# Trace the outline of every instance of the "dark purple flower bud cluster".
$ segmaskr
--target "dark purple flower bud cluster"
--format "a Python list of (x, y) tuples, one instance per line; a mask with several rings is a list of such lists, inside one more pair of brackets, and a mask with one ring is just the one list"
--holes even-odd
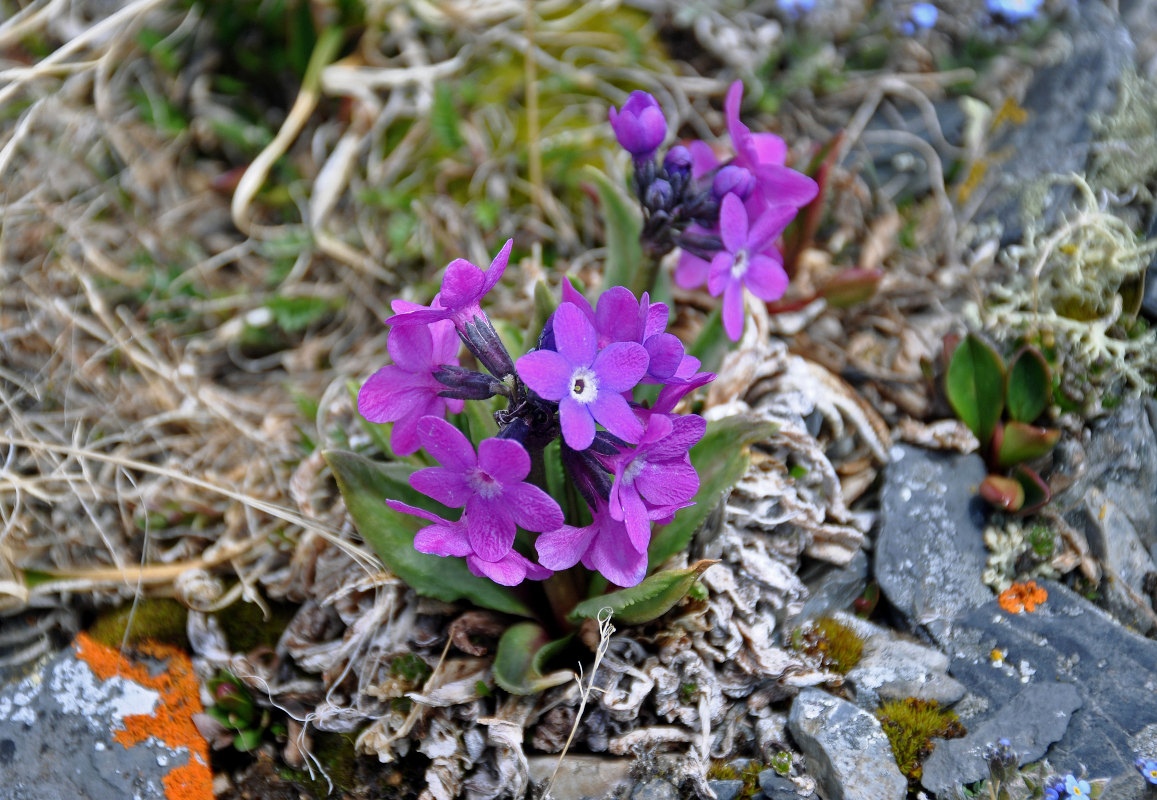
[(1011, 779), (1015, 773), (1018, 765), (1018, 756), (1011, 746), (1011, 741), (1006, 738), (1001, 738), (994, 744), (989, 744), (986, 749), (984, 755), (988, 768), (991, 780), (1002, 783)]
[(738, 119), (743, 87), (738, 81), (731, 85), (725, 101), (725, 113), (734, 156), (722, 162), (711, 146), (701, 141), (672, 146), (661, 160), (656, 158), (662, 139), (655, 115), (665, 123), (657, 101), (646, 92), (633, 92), (620, 113), (612, 108), (609, 117), (619, 143), (633, 155), (635, 193), (643, 211), (644, 223), (641, 238), (645, 253), (656, 260), (677, 247), (683, 250), (675, 275), (676, 284), (689, 289), (705, 285), (713, 296), (723, 295), (723, 322), (730, 339), (738, 340), (744, 321), (744, 290), (765, 302), (781, 298), (789, 282), (776, 241), (800, 209), (814, 199), (819, 190), (815, 181), (785, 165), (787, 146), (781, 138), (771, 133), (753, 133)]
[[(509, 241), (485, 272), (461, 258), (448, 265), (441, 290), (429, 307), (395, 302), (387, 346), (395, 363), (382, 368), (363, 385), (357, 403), (362, 414), (373, 422), (394, 422), (391, 444), (400, 455), (411, 454), (421, 447), (440, 464), (413, 474), (410, 485), (448, 508), (464, 509), (456, 521), (390, 499), (389, 507), (430, 521), (415, 537), (415, 549), (436, 555), (464, 557), (472, 572), (508, 586), (582, 563), (618, 586), (635, 586), (645, 575), (652, 522), (667, 523), (679, 509), (691, 504), (700, 484), (688, 453), (706, 430), (701, 417), (672, 413), (682, 397), (713, 379), (666, 329), (669, 308), (616, 286), (603, 293), (594, 307), (566, 281), (561, 304), (548, 321), (536, 349), (513, 360), (481, 307), (481, 298), (494, 286), (507, 266), (511, 245)], [(542, 474), (545, 447), (559, 439), (562, 465), (588, 507), (593, 523), (581, 528), (566, 524), (559, 503), (527, 477)], [(476, 453), (467, 438), (445, 419), (445, 411), (460, 412), (464, 400), (483, 400), (503, 395), (508, 406), (496, 414), (499, 435), (481, 442)], [(538, 565), (513, 548), (518, 528), (537, 534)], [(632, 401), (632, 392), (641, 382), (660, 385), (658, 397), (650, 407)], [(488, 372), (477, 372), (458, 365), (456, 335)]]

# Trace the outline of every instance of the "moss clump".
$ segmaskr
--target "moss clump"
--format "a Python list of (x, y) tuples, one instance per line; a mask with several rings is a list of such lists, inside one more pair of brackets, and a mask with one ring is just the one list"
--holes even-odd
[(852, 628), (833, 618), (825, 616), (816, 620), (810, 628), (802, 632), (796, 640), (797, 648), (819, 660), (823, 668), (841, 674), (845, 674), (858, 664), (862, 656), (864, 641)]
[(941, 708), (937, 702), (908, 698), (883, 703), (876, 713), (884, 732), (888, 738), (899, 768), (912, 784), (918, 783), (922, 773), (922, 763), (933, 750), (932, 738), (960, 738), (967, 732), (953, 711)]
[(145, 598), (136, 603), (135, 607), (130, 605), (102, 614), (89, 629), (89, 635), (95, 640), (111, 648), (118, 648), (124, 643), (136, 645), (146, 640), (152, 640), (189, 650), (189, 644), (186, 633), (188, 610), (177, 601), (170, 598)]
[(751, 760), (741, 770), (729, 762), (717, 761), (708, 768), (707, 775), (708, 780), (743, 780), (743, 787), (738, 796), (742, 798), (753, 798), (760, 789), (759, 780), (759, 774), (767, 768), (765, 764), (757, 760)]
[(274, 648), (282, 634), (296, 612), (297, 607), (291, 604), (279, 603), (270, 603), (270, 618), (266, 620), (261, 607), (254, 603), (241, 601), (233, 604), (216, 616), (231, 649), (235, 652), (248, 653), (260, 647)]
[[(326, 732), (319, 732), (314, 735), (311, 752), (333, 784), (334, 795), (345, 796), (343, 790), (355, 788), (359, 783), (357, 772), (357, 757), (355, 745), (356, 737), (352, 735)], [(331, 796), (326, 778), (315, 770), (312, 779), (307, 770), (286, 770), (282, 776), (305, 788), (314, 798), (326, 798)]]

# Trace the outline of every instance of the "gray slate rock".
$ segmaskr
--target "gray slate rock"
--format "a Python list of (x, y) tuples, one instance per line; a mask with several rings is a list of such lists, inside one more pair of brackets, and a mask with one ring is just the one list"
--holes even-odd
[(660, 779), (652, 779), (635, 786), (630, 795), (631, 800), (680, 800), (680, 796), (675, 786), (666, 780)]
[(858, 550), (844, 567), (833, 568), (828, 565), (821, 566), (817, 575), (801, 576), (808, 588), (808, 597), (798, 614), (786, 621), (784, 627), (789, 630), (802, 625), (805, 621), (815, 619), (830, 613), (848, 608), (852, 602), (863, 594), (868, 580), (868, 562), (866, 553), (862, 550)]
[(844, 677), (852, 689), (856, 704), (871, 712), (883, 701), (913, 697), (922, 700), (932, 700), (943, 706), (951, 705), (962, 699), (966, 691), (963, 685), (948, 675), (949, 659), (943, 652), (900, 637), (894, 632), (848, 614), (840, 614), (835, 617), (856, 631), (865, 641), (861, 661)]
[(43, 663), (36, 673), (0, 688), (0, 751), (5, 757), (0, 773), (0, 794), (7, 800), (123, 800), (135, 797), (165, 798), (164, 778), (173, 768), (187, 763), (190, 756), (186, 749), (173, 750), (155, 739), (128, 749), (113, 738), (128, 716), (152, 713), (161, 699), (159, 693), (118, 675), (102, 682), (70, 647)]
[[(998, 713), (1031, 685), (1058, 693), (1062, 684), (1075, 688), (1083, 704), (1073, 714), (1063, 736), (1048, 749), (1047, 758), (1059, 772), (1078, 771), (1082, 764), (1094, 778), (1125, 777), (1133, 769), (1133, 737), (1157, 720), (1157, 643), (1124, 628), (1103, 611), (1056, 582), (1041, 581), (1048, 592), (1048, 600), (1033, 613), (1013, 615), (1003, 611), (995, 601), (962, 616), (945, 642), (953, 657), (950, 671), (973, 693), (987, 700), (992, 713)], [(1007, 651), (1005, 668), (993, 668), (990, 654), (995, 647)], [(983, 724), (985, 716), (980, 714), (975, 721), (964, 721), (969, 728)], [(1113, 800), (1131, 800), (1138, 796), (1121, 791)], [(1015, 738), (1017, 730), (1006, 730), (1002, 735)], [(1122, 787), (1133, 785), (1123, 780)]]
[(897, 767), (888, 741), (877, 719), (851, 703), (814, 688), (807, 688), (800, 693), (793, 703), (789, 718), (789, 729), (807, 760), (810, 773), (817, 779), (827, 800), (903, 800), (907, 795), (907, 782)]
[(759, 775), (759, 784), (763, 795), (769, 800), (797, 800), (800, 796), (795, 783), (789, 779), (779, 775), (773, 770), (764, 770)]
[(987, 472), (980, 456), (939, 453), (899, 444), (891, 450), (892, 461), (885, 469), (881, 498), (880, 531), (876, 544), (875, 576), (886, 598), (914, 624), (926, 626), (936, 637), (956, 615), (989, 601), (993, 594), (980, 580), (988, 556), (982, 538), (987, 509), (976, 491)]
[[(621, 784), (629, 784), (629, 774), (633, 759), (581, 754), (567, 754), (551, 788), (551, 796), (556, 800), (582, 800), (586, 798), (604, 798)], [(527, 758), (530, 780), (540, 785), (546, 782), (554, 772), (558, 761), (558, 755), (532, 755)]]
[(1037, 218), (1046, 229), (1052, 228), (1075, 194), (1071, 185), (1053, 185), (1042, 208), (1026, 208), (1025, 198), (1038, 191), (1045, 176), (1085, 172), (1093, 138), (1090, 115), (1110, 113), (1117, 104), (1117, 90), (1120, 74), (1134, 63), (1135, 48), (1128, 31), (1110, 9), (1100, 2), (1079, 3), (1077, 18), (1064, 26), (1073, 46), (1060, 63), (1036, 71), (1021, 104), (1028, 116), (1024, 124), (1008, 124), (990, 147), (993, 163), (984, 189), (988, 193), (976, 216), (978, 223), (1001, 223), (1001, 244), (1021, 241), (1028, 220)]
[(709, 780), (708, 785), (716, 795), (717, 800), (736, 800), (743, 788), (744, 784), (742, 780)]
[(988, 776), (988, 771), (984, 756), (985, 748), (1003, 738), (1008, 738), (1022, 765), (1036, 761), (1044, 756), (1049, 745), (1061, 738), (1073, 713), (1082, 703), (1080, 694), (1072, 684), (1047, 685), (1036, 683), (1026, 687), (981, 724), (970, 724), (966, 737), (952, 740), (934, 740), (935, 748), (924, 763), (921, 781), (924, 787), (935, 794), (957, 785), (972, 783)]

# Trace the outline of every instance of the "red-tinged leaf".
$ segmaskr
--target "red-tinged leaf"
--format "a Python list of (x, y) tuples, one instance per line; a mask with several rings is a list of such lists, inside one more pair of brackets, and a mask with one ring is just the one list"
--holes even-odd
[(884, 275), (883, 270), (854, 268), (842, 271), (820, 290), (820, 295), (827, 299), (829, 306), (836, 308), (846, 308), (867, 302), (874, 296)]
[(1023, 422), (1013, 421), (999, 427), (993, 439), (993, 449), (998, 467), (1007, 468), (1025, 461), (1030, 461), (1046, 454), (1055, 446), (1060, 436), (1059, 430), (1031, 426)]
[(512, 626), (504, 632), (498, 643), (493, 668), (495, 682), (506, 691), (519, 695), (535, 694), (575, 679), (572, 670), (561, 670), (544, 674), (543, 669), (549, 661), (569, 644), (570, 636), (552, 641), (542, 626), (534, 622), (522, 622)]
[(1038, 510), (1051, 499), (1051, 490), (1047, 484), (1036, 471), (1020, 463), (1012, 470), (1012, 478), (1019, 484), (1023, 491), (1025, 499), (1019, 511), (1021, 515), (1032, 513)]
[(1025, 503), (1025, 491), (1019, 482), (1011, 478), (990, 474), (980, 483), (979, 492), (982, 497), (992, 505), (1003, 510), (1013, 512), (1020, 510)]

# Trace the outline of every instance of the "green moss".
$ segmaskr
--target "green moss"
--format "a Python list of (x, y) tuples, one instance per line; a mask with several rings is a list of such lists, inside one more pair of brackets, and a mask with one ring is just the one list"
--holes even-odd
[(966, 732), (953, 710), (941, 709), (936, 701), (924, 701), (913, 698), (884, 702), (875, 713), (889, 741), (899, 768), (912, 784), (918, 783), (921, 776), (923, 762), (932, 751), (931, 738), (961, 738)]
[(297, 606), (284, 603), (269, 603), (271, 617), (266, 621), (261, 607), (254, 603), (241, 601), (233, 604), (215, 616), (232, 650), (236, 652), (246, 653), (263, 646), (271, 649), (275, 647), (280, 637), (296, 612)]
[[(355, 746), (356, 736), (347, 734), (319, 732), (314, 735), (311, 752), (332, 782), (335, 796), (345, 796), (343, 790), (356, 787), (359, 783), (357, 773), (357, 756)], [(312, 779), (307, 770), (287, 770), (283, 776), (301, 786), (317, 798), (328, 798), (331, 794), (325, 776), (315, 770)]]
[(853, 629), (831, 617), (823, 617), (816, 620), (810, 628), (793, 634), (793, 646), (819, 659), (823, 668), (842, 674), (849, 672), (861, 660), (864, 641)]
[(721, 761), (715, 761), (707, 770), (707, 780), (742, 780), (744, 785), (738, 796), (742, 798), (753, 798), (760, 790), (758, 776), (768, 766), (757, 760), (752, 760), (741, 770), (735, 767), (732, 763)]
[(100, 615), (89, 630), (90, 637), (110, 647), (117, 648), (124, 643), (134, 645), (146, 640), (153, 640), (188, 649), (189, 643), (186, 634), (188, 611), (183, 605), (171, 598), (144, 598), (134, 606), (130, 605)]

